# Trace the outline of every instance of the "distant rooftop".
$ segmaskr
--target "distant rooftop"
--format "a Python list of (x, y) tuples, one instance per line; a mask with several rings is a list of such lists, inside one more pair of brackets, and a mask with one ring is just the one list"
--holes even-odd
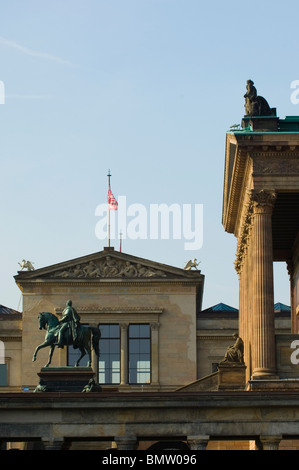
[(2, 305), (0, 305), (0, 315), (10, 315), (21, 314), (21, 312), (15, 310)]
[[(213, 313), (215, 312), (219, 314), (220, 313), (227, 314), (231, 313), (238, 314), (238, 309), (223, 303), (218, 303), (218, 304), (198, 312), (200, 314)], [(290, 313), (291, 311), (291, 307), (285, 304), (279, 302), (274, 304), (274, 311), (277, 313), (282, 313), (282, 312), (286, 313)]]
[(200, 312), (200, 313), (217, 312), (238, 312), (238, 309), (235, 308), (223, 303), (219, 303)]
[(279, 302), (274, 304), (274, 311), (277, 312), (291, 312), (291, 307)]

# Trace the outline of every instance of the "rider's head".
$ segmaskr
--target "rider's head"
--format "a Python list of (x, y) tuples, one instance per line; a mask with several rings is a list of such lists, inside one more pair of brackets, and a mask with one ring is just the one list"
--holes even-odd
[(66, 304), (66, 306), (72, 306), (72, 301), (70, 300), (68, 300)]

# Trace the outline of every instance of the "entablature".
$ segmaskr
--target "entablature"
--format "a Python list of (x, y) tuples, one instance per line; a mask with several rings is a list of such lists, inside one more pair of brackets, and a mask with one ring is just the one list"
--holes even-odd
[(299, 133), (286, 134), (278, 133), (245, 133), (241, 132), (228, 133), (226, 139), (226, 148), (223, 201), (222, 223), (227, 233), (233, 233), (238, 236), (240, 229), (240, 223), (243, 212), (243, 206), (246, 202), (246, 193), (253, 189), (260, 190), (264, 189), (275, 190), (279, 192), (299, 192)]

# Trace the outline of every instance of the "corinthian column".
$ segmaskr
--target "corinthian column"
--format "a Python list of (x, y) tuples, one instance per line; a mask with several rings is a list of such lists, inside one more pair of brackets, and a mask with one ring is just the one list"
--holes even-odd
[(252, 258), (253, 264), (253, 372), (253, 378), (266, 379), (275, 376), (275, 341), (274, 318), (273, 274), (273, 257), (272, 234), (272, 213), (276, 197), (275, 191), (252, 191), (254, 224), (253, 229), (254, 233)]

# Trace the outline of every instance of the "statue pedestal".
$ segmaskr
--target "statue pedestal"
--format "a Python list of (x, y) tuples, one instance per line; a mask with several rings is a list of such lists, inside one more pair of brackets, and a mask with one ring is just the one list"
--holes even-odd
[(90, 380), (94, 378), (95, 372), (89, 367), (44, 367), (38, 374), (40, 380), (35, 392), (82, 392), (84, 388)]
[(229, 362), (223, 364), (219, 364), (218, 369), (218, 390), (228, 391), (231, 390), (244, 390), (246, 385), (246, 367), (244, 364)]
[(278, 132), (279, 128), (279, 119), (276, 115), (274, 116), (245, 116), (242, 120), (242, 128), (245, 129), (251, 128), (252, 131), (259, 132)]

